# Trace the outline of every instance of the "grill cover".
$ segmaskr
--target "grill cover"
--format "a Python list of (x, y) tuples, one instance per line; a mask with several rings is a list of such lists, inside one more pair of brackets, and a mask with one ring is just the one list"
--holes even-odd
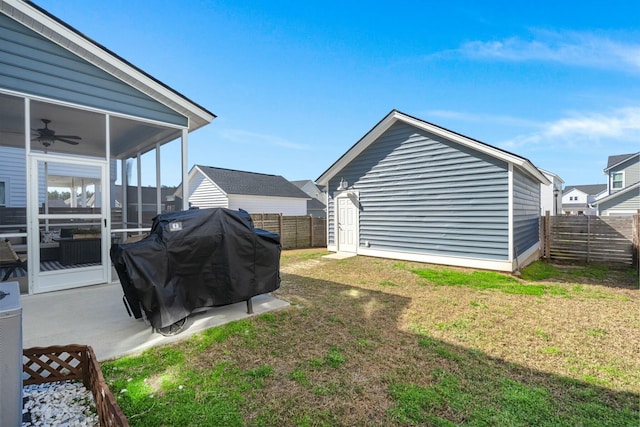
[(128, 305), (136, 318), (142, 317), (141, 306), (154, 329), (165, 328), (186, 317), (196, 308), (227, 305), (247, 300), (254, 296), (276, 290), (280, 284), (279, 265), (281, 248), (279, 235), (263, 230), (254, 228), (250, 215), (244, 211), (235, 211), (223, 208), (198, 209), (158, 215), (153, 220), (152, 228), (148, 237), (133, 243), (114, 244), (109, 254), (118, 274)]

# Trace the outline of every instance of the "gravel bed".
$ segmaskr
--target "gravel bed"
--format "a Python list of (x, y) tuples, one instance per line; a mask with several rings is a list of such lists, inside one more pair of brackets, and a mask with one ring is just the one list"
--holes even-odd
[(61, 381), (23, 387), (23, 418), (22, 427), (40, 426), (53, 427), (94, 427), (99, 425), (96, 408), (92, 394), (81, 382)]

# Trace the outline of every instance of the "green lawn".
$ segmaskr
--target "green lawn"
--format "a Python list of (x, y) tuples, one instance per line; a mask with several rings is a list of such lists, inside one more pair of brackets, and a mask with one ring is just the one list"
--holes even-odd
[(275, 295), (290, 302), (291, 307), (209, 330), (175, 345), (155, 348), (141, 355), (102, 363), (105, 377), (132, 426), (577, 426), (637, 426), (639, 422), (640, 362), (637, 353), (640, 331), (637, 278), (632, 272), (605, 267), (553, 266), (538, 262), (522, 272), (521, 278), (495, 273), (361, 257), (338, 261), (321, 259), (321, 251), (284, 251), (282, 260), (283, 284)]

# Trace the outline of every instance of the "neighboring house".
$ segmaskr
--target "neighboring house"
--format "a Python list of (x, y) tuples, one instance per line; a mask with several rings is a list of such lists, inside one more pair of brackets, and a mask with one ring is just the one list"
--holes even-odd
[(600, 216), (607, 216), (632, 215), (637, 213), (640, 209), (640, 152), (636, 153), (610, 156), (606, 167), (603, 172), (608, 175), (607, 183), (608, 189), (606, 196), (598, 200), (597, 207)]
[[(130, 159), (140, 159), (143, 153), (156, 152), (155, 174), (157, 183), (162, 182), (166, 169), (160, 150), (166, 144), (174, 141), (180, 146), (181, 166), (181, 177), (186, 178), (188, 171), (186, 166), (188, 134), (211, 123), (215, 115), (30, 1), (1, 0), (0, 9), (0, 239), (21, 239), (27, 247), (27, 267), (20, 278), (22, 292), (39, 293), (111, 282), (114, 278), (109, 257), (112, 234), (138, 232), (137, 228), (122, 230), (113, 221), (117, 206), (112, 189), (118, 179), (127, 186), (126, 176), (117, 177), (118, 163), (122, 172)], [(70, 224), (101, 228), (98, 235), (99, 262), (88, 265), (63, 262), (62, 241), (51, 259), (43, 234), (61, 230)], [(68, 189), (71, 194), (82, 194), (79, 198), (72, 196), (65, 212), (50, 213), (48, 194), (59, 188)], [(51, 262), (59, 261), (54, 270), (43, 269), (41, 261)]]
[(326, 217), (326, 199), (325, 186), (319, 186), (311, 180), (299, 180), (291, 182), (307, 194), (313, 198), (307, 202), (307, 214), (316, 217)]
[(540, 184), (550, 184), (543, 174), (527, 159), (400, 112), (394, 109), (318, 178), (316, 182), (328, 188), (328, 250), (389, 258), (506, 271), (513, 271), (539, 258)]
[(553, 216), (562, 214), (562, 185), (564, 182), (557, 174), (541, 169), (539, 169), (551, 183), (549, 184), (541, 184), (541, 215), (545, 215), (547, 211)]
[(590, 185), (586, 185), (566, 186), (562, 194), (562, 213), (566, 215), (597, 215), (597, 209), (594, 204), (601, 198), (605, 196), (607, 192), (607, 184), (592, 184)]
[[(242, 209), (250, 213), (278, 213), (288, 216), (307, 215), (307, 201), (311, 198), (296, 186), (281, 176), (219, 168), (200, 165), (195, 165), (188, 174), (189, 190), (189, 206), (200, 208), (222, 207), (236, 210)], [(182, 190), (180, 186), (176, 192), (176, 196), (181, 196)]]

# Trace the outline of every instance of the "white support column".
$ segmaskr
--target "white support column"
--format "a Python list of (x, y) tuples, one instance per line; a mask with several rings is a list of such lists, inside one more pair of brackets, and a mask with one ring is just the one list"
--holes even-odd
[[(38, 209), (38, 194), (33, 195), (32, 188), (32, 180), (37, 178), (37, 174), (31, 170), (30, 151), (31, 153), (30, 99), (24, 97), (24, 127), (25, 161), (26, 185), (27, 185), (26, 198), (26, 217), (28, 253), (32, 254), (35, 250), (39, 252), (39, 227), (37, 219)], [(28, 293), (32, 295), (35, 284), (35, 276), (34, 272), (39, 271), (39, 257), (32, 256), (28, 256), (27, 261), (27, 265), (29, 273), (27, 273), (28, 283)], [(35, 199), (36, 203), (32, 203)]]
[(137, 162), (137, 227), (140, 228), (142, 227), (142, 205), (143, 207), (142, 198), (141, 173), (141, 155), (142, 154), (138, 153), (136, 158)]
[(188, 202), (190, 194), (189, 194), (188, 171), (188, 129), (183, 129), (182, 132), (181, 144), (182, 166), (182, 186), (183, 204), (182, 209), (186, 211), (189, 207), (189, 202)]
[[(126, 159), (121, 159), (121, 172), (122, 194), (121, 206), (122, 210), (122, 228), (128, 228), (128, 202), (127, 198), (128, 180), (126, 168)], [(124, 241), (125, 236), (122, 240)]]
[(161, 163), (160, 148), (160, 144), (156, 144), (156, 149), (155, 147), (156, 153), (156, 214), (160, 214), (162, 209), (161, 204), (162, 200), (161, 199)]

